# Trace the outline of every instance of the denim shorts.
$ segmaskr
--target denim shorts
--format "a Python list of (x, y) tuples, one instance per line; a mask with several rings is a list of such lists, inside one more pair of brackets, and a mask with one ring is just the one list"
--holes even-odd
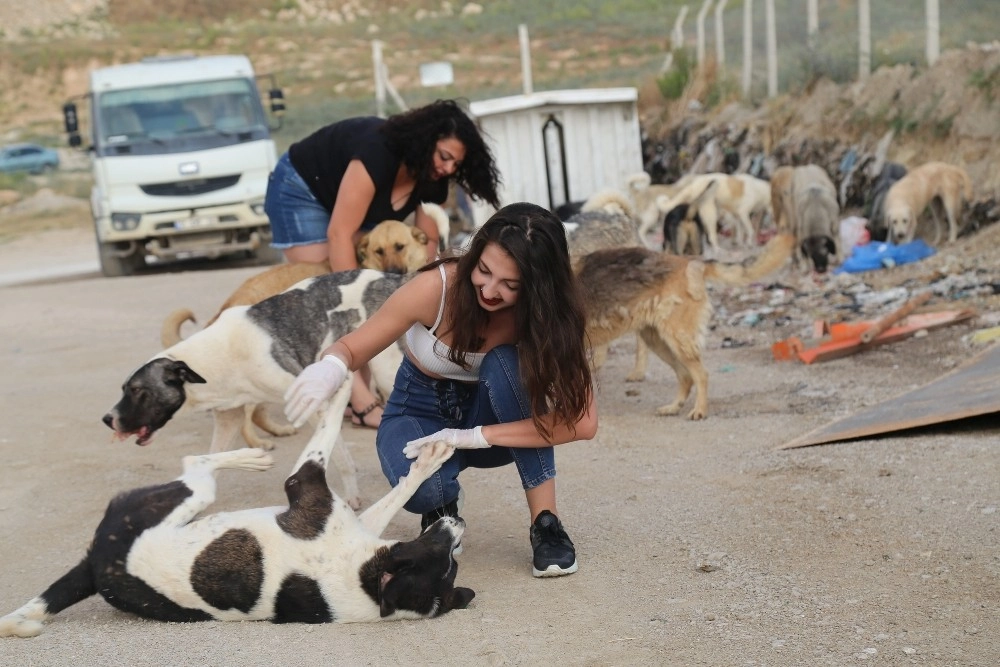
[(331, 213), (319, 202), (306, 183), (293, 166), (286, 151), (281, 157), (269, 177), (264, 206), (269, 219), (272, 236), (271, 246), (280, 249), (327, 242), (327, 234)]
[[(516, 421), (531, 417), (528, 397), (519, 379), (517, 352), (514, 346), (502, 345), (485, 354), (477, 384), (430, 378), (405, 357), (399, 369), (376, 436), (376, 447), (383, 473), (393, 487), (407, 473), (412, 462), (401, 453), (408, 441), (431, 434), (444, 428), (464, 428)], [(457, 498), (460, 486), (457, 479), (460, 472), (467, 468), (494, 468), (514, 463), (524, 489), (531, 489), (556, 476), (553, 447), (515, 448), (493, 446), (485, 449), (458, 449), (439, 471), (423, 483), (405, 506), (408, 511), (420, 514), (432, 511)]]

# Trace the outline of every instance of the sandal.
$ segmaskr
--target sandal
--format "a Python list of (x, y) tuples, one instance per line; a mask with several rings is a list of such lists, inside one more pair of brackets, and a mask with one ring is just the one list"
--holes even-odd
[(355, 427), (366, 428), (377, 428), (377, 425), (374, 426), (366, 422), (365, 419), (374, 409), (382, 407), (378, 401), (374, 401), (361, 411), (356, 410), (350, 405), (350, 410), (352, 414), (352, 423)]

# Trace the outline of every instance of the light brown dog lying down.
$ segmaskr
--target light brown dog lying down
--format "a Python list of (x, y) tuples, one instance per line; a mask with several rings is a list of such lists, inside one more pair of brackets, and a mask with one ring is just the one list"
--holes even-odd
[[(929, 162), (912, 169), (890, 187), (885, 199), (885, 218), (891, 240), (898, 244), (910, 242), (914, 239), (918, 221), (925, 209), (936, 201), (944, 211), (948, 226), (948, 242), (955, 242), (960, 228), (960, 219), (964, 202), (971, 201), (972, 193), (971, 179), (963, 168), (942, 162)], [(940, 239), (939, 232), (933, 240), (936, 244)], [(938, 218), (936, 209), (933, 214)]]
[(756, 260), (748, 266), (712, 262), (634, 247), (599, 250), (583, 257), (577, 265), (577, 273), (587, 306), (587, 334), (593, 349), (594, 367), (599, 368), (605, 362), (607, 345), (627, 332), (637, 332), (649, 348), (676, 372), (679, 390), (675, 400), (658, 408), (656, 415), (674, 415), (681, 411), (693, 387), (697, 390), (694, 405), (687, 417), (698, 421), (707, 417), (708, 377), (701, 360), (706, 334), (713, 309), (705, 284), (711, 282), (733, 285), (745, 285), (781, 268), (791, 255), (795, 238), (788, 234), (780, 234), (771, 239)]
[[(427, 263), (427, 236), (422, 230), (398, 221), (388, 220), (380, 223), (357, 241), (356, 252), (359, 266), (389, 273), (411, 273)], [(205, 326), (210, 326), (225, 309), (240, 305), (252, 305), (284, 291), (304, 279), (330, 273), (329, 265), (325, 263), (295, 263), (276, 265), (244, 281), (226, 300)], [(274, 421), (269, 415), (264, 405), (245, 405), (246, 415), (241, 434), (249, 446), (272, 450), (274, 443), (260, 437), (254, 429), (254, 425), (275, 436), (294, 435), (295, 430), (292, 426)], [(181, 340), (181, 328), (186, 321), (196, 322), (193, 312), (188, 309), (177, 309), (167, 316), (161, 328), (161, 344), (167, 349)], [(448, 237), (448, 217), (442, 208), (433, 204), (424, 204), (424, 210), (435, 219), (444, 240)]]

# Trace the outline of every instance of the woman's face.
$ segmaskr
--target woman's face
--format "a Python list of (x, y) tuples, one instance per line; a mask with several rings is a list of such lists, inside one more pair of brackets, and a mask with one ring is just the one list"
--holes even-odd
[(520, 273), (513, 259), (497, 243), (489, 243), (485, 247), (471, 275), (471, 282), (476, 290), (479, 304), (485, 310), (495, 312), (512, 306), (516, 303), (520, 287)]
[(446, 137), (438, 141), (433, 153), (431, 175), (434, 180), (446, 179), (455, 174), (465, 157), (466, 153), (466, 146), (457, 137)]

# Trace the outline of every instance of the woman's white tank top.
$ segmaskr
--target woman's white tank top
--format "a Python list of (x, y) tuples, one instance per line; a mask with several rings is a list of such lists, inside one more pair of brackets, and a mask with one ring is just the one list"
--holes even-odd
[(471, 367), (467, 370), (449, 359), (450, 347), (439, 340), (435, 333), (443, 318), (447, 285), (445, 267), (442, 263), (439, 267), (442, 279), (442, 291), (438, 315), (433, 325), (429, 330), (417, 321), (405, 334), (406, 344), (411, 355), (425, 371), (449, 379), (469, 382), (478, 380), (484, 353), (466, 353), (466, 359)]

